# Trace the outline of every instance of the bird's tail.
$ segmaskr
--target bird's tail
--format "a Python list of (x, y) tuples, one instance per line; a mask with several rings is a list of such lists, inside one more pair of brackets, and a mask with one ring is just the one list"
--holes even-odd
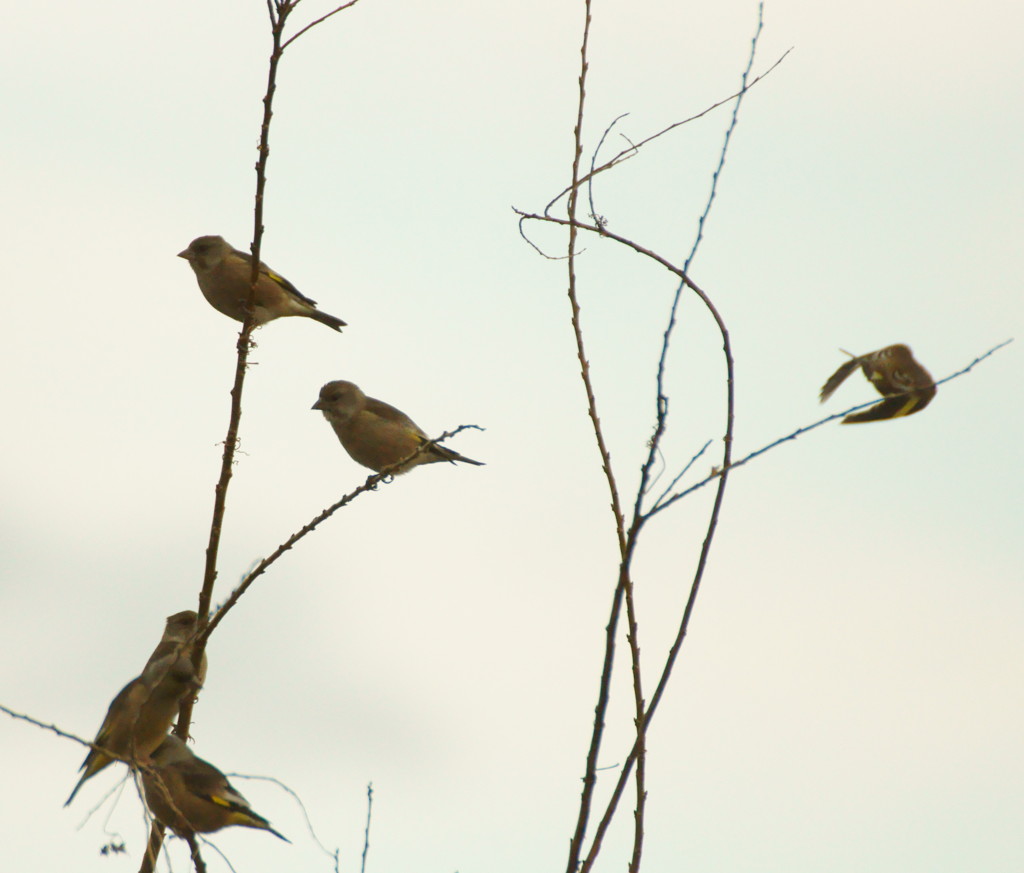
[(448, 461), (452, 463), (459, 462), (467, 463), (472, 465), (483, 466), (485, 463), (467, 457), (453, 450), (440, 445), (434, 445), (433, 450), (441, 459)]
[(308, 313), (308, 316), (328, 326), (335, 330), (340, 332), (341, 328), (347, 324), (341, 319), (327, 313), (315, 309)]
[(843, 424), (878, 421), (911, 415), (925, 408), (935, 394), (934, 390), (929, 393), (909, 393), (892, 395), (863, 411), (846, 416), (842, 421)]

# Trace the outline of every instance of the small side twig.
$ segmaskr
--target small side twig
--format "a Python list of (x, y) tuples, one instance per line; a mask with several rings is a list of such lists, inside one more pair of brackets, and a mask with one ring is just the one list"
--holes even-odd
[[(850, 414), (885, 401), (884, 396), (827, 416), (808, 425), (802, 426), (791, 432), (751, 452), (730, 464), (730, 470), (734, 470), (742, 466), (784, 443), (793, 440), (834, 420), (841, 419)], [(700, 489), (723, 474), (724, 470), (716, 470), (711, 474), (685, 489), (669, 496), (667, 491), (662, 494), (646, 514), (647, 519), (652, 517), (677, 501)], [(966, 366), (936, 382), (936, 386), (941, 385), (964, 375), (986, 359), (1012, 342), (1014, 339), (1007, 339), (977, 357)]]
[(183, 836), (189, 847), (192, 860), (194, 864), (196, 873), (206, 873), (206, 866), (201, 855), (198, 842), (194, 834), (184, 834)]
[[(286, 48), (292, 43), (308, 31), (334, 15), (354, 5), (360, 0), (349, 0), (349, 2), (342, 4), (319, 18), (308, 24), (286, 40), (282, 45), (282, 49)], [(298, 0), (296, 0), (293, 5), (297, 4)]]
[[(591, 168), (591, 172), (577, 180), (579, 184), (588, 183), (597, 175), (635, 156), (643, 146), (682, 126), (698, 120), (718, 108), (740, 97), (775, 70), (794, 49), (790, 48), (785, 51), (768, 69), (753, 79), (738, 91), (714, 103), (697, 113), (674, 123), (634, 143), (628, 140), (629, 146), (618, 153), (602, 165)], [(545, 206), (544, 213), (546, 216), (557, 202), (568, 194), (571, 188), (566, 187)], [(623, 117), (619, 116), (613, 124)]]
[(467, 429), (483, 429), (476, 425), (470, 424), (460, 426), (420, 445), (415, 452), (378, 472), (368, 476), (365, 482), (322, 511), (279, 545), (267, 558), (263, 559), (248, 573), (216, 612), (198, 638), (203, 644), (256, 579), (299, 541), (342, 508), (348, 505), (361, 494), (375, 490), (379, 484), (391, 484), (394, 472), (431, 447)]
[(369, 839), (372, 811), (373, 793), (372, 782), (367, 784), (367, 812), (366, 823), (364, 833), (364, 843), (361, 861), (361, 873), (366, 873), (366, 863), (369, 846)]
[(120, 756), (90, 742), (82, 739), (76, 735), (67, 732), (57, 727), (56, 725), (43, 722), (25, 714), (17, 712), (3, 705), (0, 705), (0, 711), (17, 720), (21, 720), (43, 729), (50, 731), (58, 736), (72, 740), (80, 744), (97, 750), (116, 758)]

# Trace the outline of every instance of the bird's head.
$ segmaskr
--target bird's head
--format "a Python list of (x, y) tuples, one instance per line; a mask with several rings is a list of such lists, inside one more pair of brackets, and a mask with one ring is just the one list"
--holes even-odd
[(186, 249), (176, 255), (187, 260), (195, 270), (209, 270), (215, 268), (233, 249), (222, 236), (208, 235), (194, 239)]
[(345, 423), (358, 413), (365, 405), (366, 398), (362, 391), (353, 383), (346, 381), (333, 381), (324, 385), (321, 390), (317, 401), (311, 409), (322, 411), (325, 418), (332, 422)]

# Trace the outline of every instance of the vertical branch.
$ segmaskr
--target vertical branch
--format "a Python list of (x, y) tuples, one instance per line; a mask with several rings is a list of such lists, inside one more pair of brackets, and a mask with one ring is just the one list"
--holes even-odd
[[(263, 208), (267, 161), (269, 154), (269, 134), (278, 65), (282, 54), (282, 36), (287, 17), (298, 0), (268, 0), (268, 14), (271, 22), (272, 50), (269, 61), (267, 89), (263, 99), (264, 106), (258, 158), (255, 166), (257, 177), (254, 212), (254, 237), (251, 249), (253, 255), (249, 304), (247, 314), (236, 344), (237, 358), (232, 388), (228, 429), (223, 446), (220, 474), (215, 489), (215, 499), (205, 560), (203, 582), (199, 597), (199, 630), (207, 624), (217, 572), (217, 562), (228, 489), (232, 474), (240, 424), (242, 396), (249, 352), (252, 346), (251, 336), (255, 326), (252, 304), (259, 275), (259, 255), (263, 229)], [(164, 834), (164, 827), (154, 821), (140, 873), (152, 873), (161, 848)], [(174, 732), (183, 738), (187, 738), (195, 700), (190, 697), (182, 702)], [(194, 841), (189, 841), (197, 873), (206, 870)], [(193, 652), (193, 661), (198, 664), (202, 659), (206, 640), (201, 638)]]
[(369, 838), (371, 821), (373, 792), (372, 782), (367, 785), (367, 815), (364, 836), (364, 844), (362, 853), (360, 873), (366, 873), (366, 863), (369, 846)]
[[(635, 744), (638, 751), (636, 775), (636, 789), (637, 803), (634, 813), (634, 846), (628, 873), (638, 873), (642, 855), (646, 793), (645, 783), (646, 771), (646, 754), (643, 686), (633, 581), (631, 577), (631, 565), (639, 534), (638, 507), (634, 507), (633, 521), (623, 546), (621, 518), (618, 527), (620, 538), (620, 564), (617, 590), (623, 591), (627, 616), (627, 641), (629, 645), (634, 702), (634, 723), (637, 734)], [(619, 115), (604, 131), (592, 156), (589, 174), (582, 180), (574, 179), (574, 184), (570, 191), (570, 198), (582, 183), (586, 182), (591, 217), (599, 228), (603, 228), (603, 221), (597, 213), (593, 195), (593, 179), (597, 157), (606, 137), (614, 126), (625, 115)], [(571, 228), (576, 231), (575, 213), (570, 213)]]
[[(643, 754), (645, 733), (664, 693), (674, 665), (686, 635), (716, 529), (731, 464), (735, 408), (734, 383), (734, 366), (729, 335), (725, 323), (710, 299), (701, 289), (684, 275), (681, 279), (683, 285), (690, 288), (703, 302), (713, 317), (720, 332), (726, 364), (727, 421), (724, 442), (722, 471), (708, 525), (684, 612), (649, 706), (642, 718), (642, 729), (638, 727), (637, 739), (624, 764), (604, 814), (595, 832), (594, 840), (581, 871), (586, 871), (591, 868), (600, 850), (603, 838), (610, 824), (634, 764), (640, 769), (644, 764)], [(656, 510), (638, 515), (631, 531), (631, 540), (635, 539), (646, 522)]]
[[(655, 432), (651, 441), (648, 457), (642, 468), (641, 481), (636, 507), (638, 512), (660, 447), (660, 442), (667, 426), (668, 404), (664, 383), (668, 351), (677, 321), (679, 307), (691, 265), (703, 239), (704, 228), (716, 195), (718, 182), (723, 168), (733, 132), (737, 126), (739, 110), (748, 87), (748, 83), (760, 35), (763, 29), (763, 0), (758, 5), (758, 19), (746, 65), (741, 78), (741, 84), (725, 136), (718, 163), (713, 173), (711, 189), (703, 211), (698, 220), (697, 234), (682, 269), (683, 275), (674, 295), (658, 361), (656, 384), (656, 403), (657, 415)], [(726, 353), (731, 368), (731, 358), (727, 347)], [(724, 333), (724, 326), (719, 320), (719, 327)], [(731, 441), (731, 431), (726, 437)], [(731, 369), (727, 378), (732, 379)], [(709, 303), (705, 296), (704, 303)]]
[[(725, 137), (707, 202), (698, 222), (698, 232), (680, 274), (680, 281), (673, 299), (658, 361), (656, 381), (656, 424), (647, 458), (642, 467), (630, 531), (624, 575), (620, 573), (620, 585), (625, 584), (630, 627), (629, 638), (634, 668), (634, 689), (637, 736), (597, 830), (582, 871), (590, 870), (599, 852), (604, 835), (613, 817), (632, 767), (636, 765), (637, 805), (635, 811), (634, 844), (629, 873), (637, 873), (642, 855), (643, 823), (646, 795), (644, 785), (646, 729), (660, 702), (686, 635), (718, 522), (731, 461), (735, 419), (734, 366), (729, 335), (724, 322), (708, 296), (688, 278), (688, 270), (703, 238), (703, 230), (715, 198), (718, 184), (754, 60), (763, 24), (763, 0), (758, 6), (758, 19), (739, 93)], [(632, 603), (632, 584), (628, 574), (628, 567), (640, 530), (651, 514), (643, 512), (643, 502), (661, 440), (667, 428), (668, 402), (664, 383), (668, 352), (676, 324), (682, 293), (687, 287), (694, 292), (713, 316), (722, 338), (726, 367), (727, 420), (723, 443), (723, 473), (720, 479), (686, 606), (649, 708), (645, 711), (640, 687), (639, 657)], [(597, 232), (604, 233), (604, 227), (598, 222)]]
[(646, 801), (646, 731), (645, 702), (643, 697), (638, 632), (631, 574), (631, 562), (640, 526), (634, 522), (631, 528), (629, 542), (629, 554), (622, 564), (620, 575), (620, 585), (624, 587), (627, 612), (627, 638), (630, 648), (634, 702), (634, 719), (636, 738), (634, 747), (637, 751), (636, 784), (636, 806), (634, 812), (634, 841), (632, 857), (628, 869), (630, 873), (638, 873), (642, 854)]
[(184, 837), (189, 846), (191, 858), (194, 864), (196, 873), (206, 873), (207, 869), (200, 852), (198, 842), (195, 834), (189, 834)]
[(157, 859), (161, 850), (165, 831), (164, 826), (159, 823), (154, 821), (151, 828), (150, 836), (147, 843), (147, 847), (139, 873), (151, 873), (155, 868)]
[[(585, 0), (585, 17), (581, 50), (581, 61), (577, 117), (574, 129), (574, 148), (571, 184), (568, 201), (569, 230), (568, 237), (568, 265), (569, 283), (568, 294), (571, 310), (572, 323), (583, 380), (588, 399), (588, 410), (593, 423), (596, 419), (595, 404), (589, 378), (589, 367), (584, 350), (580, 325), (580, 310), (576, 295), (575, 252), (577, 236), (575, 225), (575, 217), (577, 213), (579, 168), (582, 155), (582, 124), (585, 101), (586, 74), (588, 69), (587, 50), (591, 20), (591, 0)], [(614, 648), (614, 636), (622, 600), (621, 587), (617, 587), (614, 595), (610, 621), (606, 629), (605, 656), (590, 746), (587, 757), (577, 824), (570, 845), (567, 873), (575, 873), (578, 867), (580, 853), (586, 830), (596, 779), (597, 756), (603, 729)], [(607, 477), (610, 469), (598, 438)], [(614, 509), (618, 526), (619, 513)]]
[(591, 0), (585, 0), (585, 20), (580, 52), (581, 60), (577, 116), (574, 131), (574, 150), (571, 182), (567, 207), (569, 221), (568, 258), (569, 287), (567, 293), (571, 309), (571, 318), (581, 375), (587, 399), (588, 409), (609, 489), (620, 555), (620, 571), (606, 628), (605, 652), (590, 746), (588, 751), (576, 829), (571, 840), (567, 871), (573, 873), (577, 870), (594, 794), (598, 759), (609, 698), (612, 669), (614, 661), (615, 639), (622, 603), (625, 598), (630, 619), (630, 644), (633, 657), (634, 687), (638, 701), (638, 729), (642, 729), (643, 700), (639, 680), (639, 652), (633, 606), (626, 533), (618, 490), (598, 414), (582, 330), (576, 280), (575, 259), (582, 145), (582, 130), (586, 93), (586, 79), (589, 65), (587, 54), (591, 21)]
[[(264, 107), (258, 156), (255, 168), (257, 177), (254, 210), (254, 235), (251, 250), (253, 255), (248, 313), (236, 345), (237, 355), (233, 386), (230, 393), (231, 403), (228, 429), (223, 448), (220, 474), (215, 490), (215, 499), (205, 563), (203, 584), (199, 599), (199, 627), (201, 631), (207, 623), (217, 571), (217, 561), (228, 488), (232, 474), (240, 424), (242, 396), (249, 352), (252, 346), (251, 335), (255, 327), (252, 314), (252, 302), (259, 275), (259, 257), (263, 230), (263, 210), (267, 160), (269, 155), (269, 137), (273, 98), (276, 91), (276, 75), (282, 52), (282, 34), (288, 15), (295, 5), (289, 0), (278, 0), (275, 6), (268, 6), (272, 33), (272, 50), (269, 61), (267, 89), (263, 99)], [(176, 731), (183, 738), (187, 737), (193, 702), (188, 699), (182, 706)], [(194, 653), (195, 662), (201, 660), (206, 639), (201, 638)]]

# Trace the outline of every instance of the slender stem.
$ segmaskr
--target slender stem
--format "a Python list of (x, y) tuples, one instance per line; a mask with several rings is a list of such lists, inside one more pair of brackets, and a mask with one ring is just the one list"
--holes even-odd
[(637, 751), (636, 784), (636, 806), (634, 812), (634, 839), (632, 856), (629, 866), (629, 873), (639, 873), (642, 854), (647, 793), (646, 788), (646, 730), (645, 703), (643, 695), (637, 620), (634, 598), (634, 588), (631, 576), (631, 562), (637, 541), (636, 535), (639, 531), (639, 524), (633, 523), (629, 539), (629, 556), (623, 567), (623, 580), (627, 613), (627, 640), (630, 648), (636, 736), (634, 747)]
[(372, 811), (373, 793), (372, 782), (367, 784), (367, 812), (366, 823), (364, 833), (364, 844), (362, 853), (360, 873), (366, 873), (366, 863), (369, 846), (369, 839)]
[[(259, 275), (259, 254), (263, 231), (263, 208), (267, 161), (269, 154), (269, 134), (278, 65), (282, 54), (281, 40), (287, 18), (294, 5), (288, 1), (275, 4), (268, 4), (273, 46), (269, 62), (267, 89), (263, 99), (264, 107), (256, 172), (257, 176), (254, 213), (253, 257), (248, 311), (236, 344), (237, 357), (232, 388), (229, 422), (223, 448), (220, 473), (215, 489), (214, 507), (205, 559), (203, 582), (199, 597), (199, 628), (204, 628), (207, 622), (217, 573), (217, 562), (228, 489), (232, 475), (242, 409), (242, 396), (249, 352), (252, 346), (251, 335), (255, 327), (252, 304)], [(155, 821), (152, 827), (147, 851), (139, 873), (152, 873), (162, 844), (163, 828)], [(183, 701), (175, 729), (177, 735), (187, 739), (195, 699), (190, 696)], [(196, 665), (202, 660), (206, 637), (200, 635), (193, 652), (193, 658)], [(192, 841), (193, 859), (197, 872), (205, 869), (196, 844)]]
[(354, 5), (359, 0), (348, 0), (350, 1), (341, 5), (308, 24), (293, 35), (283, 44), (282, 49), (286, 48), (297, 39), (308, 31), (334, 15)]
[(461, 425), (451, 431), (447, 431), (438, 437), (420, 444), (414, 452), (368, 477), (362, 485), (356, 488), (322, 511), (285, 540), (267, 557), (263, 559), (249, 572), (210, 619), (204, 630), (198, 634), (198, 641), (204, 645), (209, 637), (246, 591), (265, 571), (300, 540), (314, 530), (337, 511), (350, 503), (361, 494), (375, 490), (379, 484), (390, 484), (396, 471), (405, 466), (409, 461), (450, 437), (468, 428), (478, 429), (478, 425)]
[[(575, 258), (580, 169), (582, 154), (582, 134), (588, 66), (587, 52), (591, 22), (591, 0), (585, 0), (585, 18), (580, 53), (579, 95), (575, 127), (571, 185), (567, 209), (569, 233), (568, 248), (569, 299), (571, 310), (572, 324), (588, 407), (612, 501), (612, 507), (620, 550), (620, 565), (624, 567), (625, 553), (624, 523), (609, 453), (605, 444), (596, 405), (583, 338), (576, 284)], [(614, 655), (614, 644), (625, 587), (621, 579), (616, 588), (606, 629), (605, 652), (590, 746), (587, 755), (577, 823), (570, 845), (566, 873), (573, 873), (577, 870), (596, 783), (597, 764), (610, 692), (610, 684)]]

